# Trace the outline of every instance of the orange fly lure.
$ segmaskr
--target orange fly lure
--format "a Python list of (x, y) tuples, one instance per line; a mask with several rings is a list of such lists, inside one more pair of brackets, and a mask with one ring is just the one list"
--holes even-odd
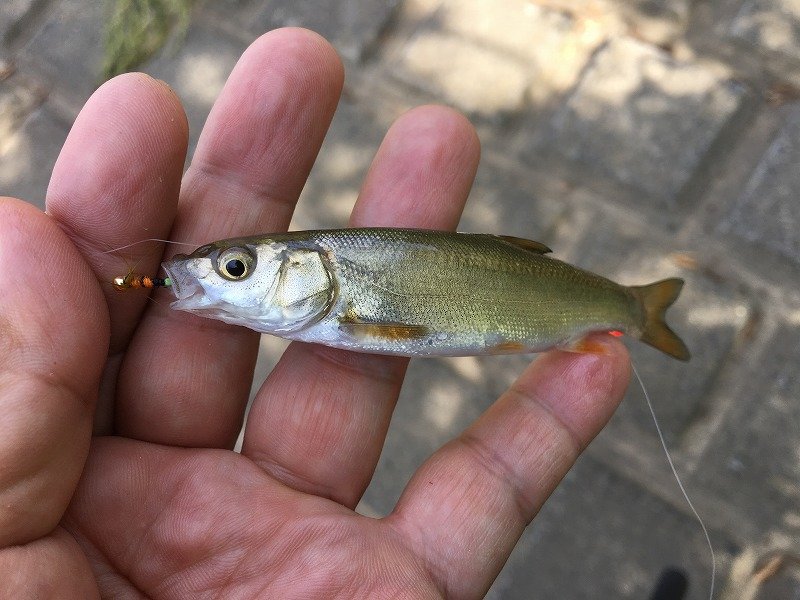
[(115, 277), (112, 281), (113, 287), (119, 291), (125, 291), (131, 289), (165, 287), (171, 286), (172, 282), (170, 278), (159, 278), (142, 275), (131, 272), (124, 276)]

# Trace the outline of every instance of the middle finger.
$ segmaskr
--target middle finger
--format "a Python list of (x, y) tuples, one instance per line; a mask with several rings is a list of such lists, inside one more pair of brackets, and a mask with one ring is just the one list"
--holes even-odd
[[(243, 452), (278, 479), (300, 490), (332, 498), (348, 506), (355, 506), (371, 477), (379, 456), (408, 361), (404, 358), (368, 355), (314, 345), (292, 343), (257, 396), (250, 413), (244, 439)], [(441, 107), (422, 107), (405, 114), (390, 128), (368, 174), (351, 217), (352, 226), (385, 226), (453, 229), (457, 224), (476, 171), (479, 157), (479, 144), (474, 129), (462, 115)]]

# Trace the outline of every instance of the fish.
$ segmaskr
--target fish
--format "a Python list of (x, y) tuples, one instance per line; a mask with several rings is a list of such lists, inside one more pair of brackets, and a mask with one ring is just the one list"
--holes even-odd
[(550, 247), (532, 240), (502, 235), (393, 228), (349, 228), (267, 234), (227, 239), (201, 246), (189, 255), (179, 254), (162, 264), (175, 297), (171, 308), (286, 338), (362, 352), (406, 356), (457, 356), (540, 352), (552, 348), (586, 350), (581, 341), (591, 332), (620, 332), (645, 343), (676, 359), (687, 361), (691, 357), (686, 345), (665, 323), (665, 311), (679, 297), (684, 281), (676, 277), (641, 286), (625, 286), (550, 256)]

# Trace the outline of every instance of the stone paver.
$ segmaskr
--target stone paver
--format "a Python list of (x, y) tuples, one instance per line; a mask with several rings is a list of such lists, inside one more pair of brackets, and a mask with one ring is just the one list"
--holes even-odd
[(20, 33), (21, 24), (24, 17), (29, 14), (34, 4), (35, 0), (5, 0), (0, 6), (0, 58), (9, 52), (9, 48)]
[(685, 30), (689, 20), (691, 9), (691, 0), (623, 0), (615, 2), (626, 14), (627, 18), (632, 22), (635, 35), (656, 44), (664, 44), (669, 43), (675, 39)]
[(757, 47), (782, 53), (800, 60), (800, 2), (796, 0), (746, 0), (731, 25), (731, 33)]
[(463, 39), (444, 32), (432, 32), (426, 31), (419, 34), (406, 48), (402, 59), (404, 70), (409, 71), (411, 79), (427, 82), (426, 91), (445, 98), (449, 102), (469, 112), (485, 111), (490, 113), (519, 111), (523, 105), (528, 79), (522, 66), (516, 61), (490, 49), (475, 45)]
[(47, 109), (41, 109), (31, 116), (14, 135), (11, 142), (11, 152), (14, 156), (2, 161), (0, 168), (0, 186), (5, 194), (23, 198), (44, 209), (45, 196), (53, 167), (69, 130), (68, 126)]
[(743, 101), (744, 91), (701, 65), (676, 62), (661, 50), (632, 40), (616, 40), (597, 53), (576, 90), (554, 117), (545, 136), (547, 145), (555, 147), (564, 155), (636, 188), (661, 201), (664, 208), (675, 208), (682, 188), (701, 165), (715, 139)]
[[(587, 213), (580, 211), (573, 217), (579, 223), (567, 228), (585, 230), (585, 237), (562, 256), (567, 260), (624, 284), (641, 285), (669, 277), (681, 277), (687, 282), (678, 302), (668, 311), (668, 322), (686, 343), (692, 354), (692, 361), (688, 363), (664, 359), (663, 355), (641, 343), (630, 342), (632, 357), (648, 388), (669, 392), (666, 396), (653, 398), (658, 409), (658, 416), (668, 442), (673, 445), (691, 424), (693, 418), (704, 411), (703, 402), (751, 313), (749, 300), (721, 282), (702, 264), (686, 268), (681, 266), (682, 248), (666, 237), (647, 236), (636, 222), (622, 215)], [(638, 385), (634, 383), (629, 391), (625, 410), (614, 419), (611, 428), (617, 438), (623, 440), (633, 434), (633, 429), (644, 430), (649, 438), (652, 433), (652, 419)], [(642, 450), (628, 445), (629, 452), (636, 453)], [(656, 459), (661, 452), (660, 447), (655, 447)]]
[(797, 226), (800, 221), (800, 205), (798, 198), (800, 183), (800, 103), (790, 111), (784, 125), (759, 162), (742, 192), (722, 218), (718, 229), (724, 232), (731, 232), (740, 238), (800, 263), (800, 231)]
[(102, 2), (83, 2), (79, 0), (62, 0), (54, 3), (20, 51), (17, 61), (21, 70), (32, 70), (46, 80), (77, 110), (102, 81), (103, 33), (104, 14)]
[(221, 36), (203, 25), (194, 25), (188, 29), (180, 53), (174, 54), (168, 50), (155, 57), (142, 67), (143, 71), (168, 83), (180, 97), (187, 115), (190, 131), (188, 154), (190, 160), (203, 126), (212, 105), (225, 83), (230, 72), (247, 45), (225, 36)]
[(549, 243), (557, 223), (569, 208), (562, 198), (566, 187), (559, 181), (544, 181), (545, 177), (533, 174), (530, 170), (510, 165), (504, 160), (495, 161), (487, 151), (479, 168), (470, 198), (458, 228), (464, 231), (505, 231), (510, 235), (534, 239)]
[(773, 577), (769, 579), (760, 587), (755, 600), (768, 600), (784, 598), (796, 598), (800, 589), (800, 566), (798, 566), (796, 557), (788, 557), (782, 565), (782, 569)]
[[(566, 598), (578, 600), (592, 600), (600, 598), (629, 599), (647, 599), (660, 574), (667, 568), (678, 568), (686, 574), (690, 585), (687, 600), (702, 600), (707, 597), (710, 573), (710, 556), (705, 540), (696, 521), (611, 472), (587, 457), (583, 457), (551, 498), (526, 532), (489, 596), (493, 600), (520, 600), (532, 598)], [(728, 542), (715, 536), (714, 540), (720, 560), (725, 561)]]
[(48, 106), (41, 106), (44, 90), (34, 82), (22, 80), (18, 77), (12, 77), (0, 83), (0, 194), (24, 198), (44, 209), (45, 195), (51, 172), (69, 130), (68, 124), (64, 122)]
[(539, 3), (549, 7), (567, 11), (592, 24), (603, 22), (603, 27), (614, 36), (627, 34), (657, 45), (669, 45), (685, 32), (691, 13), (691, 0), (541, 0)]
[[(282, 25), (307, 25), (329, 38), (343, 55), (348, 69), (344, 98), (292, 222), (295, 228), (342, 226), (389, 122), (409, 106), (431, 101), (447, 103), (468, 112), (478, 125), (485, 156), (460, 228), (531, 237), (552, 246), (557, 256), (630, 285), (678, 275), (688, 283), (668, 319), (694, 352), (690, 364), (677, 363), (634, 341), (631, 354), (647, 385), (676, 464), (711, 531), (719, 558), (720, 598), (730, 600), (800, 597), (800, 575), (790, 557), (800, 555), (800, 473), (797, 365), (800, 360), (800, 216), (797, 199), (800, 188), (800, 106), (791, 86), (800, 72), (800, 6), (796, 0), (726, 0), (717, 4), (678, 0), (323, 0), (200, 0), (183, 43), (156, 56), (141, 68), (171, 84), (185, 103), (193, 149), (209, 109), (244, 47), (264, 31)], [(645, 598), (663, 569), (676, 567), (688, 573), (691, 599), (705, 598), (710, 564), (702, 535), (671, 477), (640, 390), (634, 385), (613, 419), (528, 529), (490, 592), (489, 598)], [(98, 84), (103, 48), (103, 4), (64, 0), (8, 0), (0, 5), (0, 193), (22, 196), (42, 206), (49, 174), (74, 115)], [(463, 429), (515, 380), (531, 356), (413, 360), (375, 476), (358, 510), (375, 517), (390, 512), (411, 474), (427, 456)], [(261, 383), (278, 358), (286, 342), (264, 337), (255, 381)], [(760, 586), (752, 583), (762, 557), (785, 553), (786, 567)], [(778, 101), (767, 90), (785, 90)]]
[(795, 316), (780, 324), (766, 350), (766, 356), (754, 356), (742, 366), (744, 378), (741, 388), (734, 391), (735, 398), (724, 424), (716, 433), (707, 453), (707, 471), (727, 475), (714, 477), (705, 483), (715, 496), (736, 498), (736, 505), (742, 515), (747, 515), (747, 522), (740, 525), (766, 546), (796, 552), (800, 547), (800, 460), (798, 442), (800, 427), (800, 380), (797, 376), (797, 366), (800, 362), (800, 325)]
[(599, 37), (586, 30), (574, 19), (561, 12), (549, 10), (521, 0), (508, 2), (505, 10), (497, 11), (495, 5), (487, 0), (445, 0), (439, 4), (429, 20), (423, 22), (397, 54), (391, 68), (393, 75), (410, 84), (419, 86), (432, 95), (477, 116), (498, 120), (520, 112), (527, 107), (544, 105), (573, 85), (589, 54), (600, 41)]
[(40, 105), (46, 96), (46, 92), (33, 80), (18, 76), (0, 80), (0, 141), (7, 142), (8, 138), (34, 109)]
[(265, 2), (249, 0), (226, 0), (219, 2), (209, 0), (203, 4), (221, 18), (234, 22), (254, 37), (265, 31), (279, 27), (298, 26), (315, 30), (332, 42), (345, 59), (352, 61), (360, 60), (367, 54), (391, 20), (400, 2), (395, 0), (272, 0)]
[(346, 97), (340, 103), (331, 126), (329, 134), (322, 147), (294, 214), (292, 224), (293, 229), (330, 228), (346, 226), (352, 206), (356, 199), (363, 179), (379, 146), (388, 125), (366, 105), (351, 102)]

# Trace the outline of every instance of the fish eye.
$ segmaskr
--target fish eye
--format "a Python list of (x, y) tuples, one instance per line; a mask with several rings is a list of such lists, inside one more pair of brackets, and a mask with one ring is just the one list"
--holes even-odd
[(244, 249), (240, 248), (231, 248), (221, 252), (217, 259), (217, 269), (220, 275), (226, 279), (233, 281), (237, 281), (247, 278), (252, 271), (253, 267), (254, 259), (251, 253)]
[(231, 259), (226, 263), (225, 267), (225, 271), (231, 276), (235, 278), (242, 277), (246, 271), (246, 267), (243, 261), (239, 259)]

